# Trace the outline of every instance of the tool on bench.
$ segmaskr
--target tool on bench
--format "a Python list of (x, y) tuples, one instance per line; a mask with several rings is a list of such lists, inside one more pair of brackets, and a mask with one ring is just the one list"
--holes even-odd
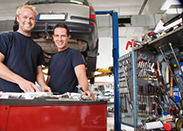
[(79, 85), (75, 86), (82, 91), (84, 93), (85, 92), (81, 86)]

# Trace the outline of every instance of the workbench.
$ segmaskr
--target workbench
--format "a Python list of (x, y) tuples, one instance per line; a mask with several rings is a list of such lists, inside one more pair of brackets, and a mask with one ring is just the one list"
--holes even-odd
[(95, 131), (107, 131), (107, 103), (103, 101), (71, 101), (73, 100), (65, 101), (53, 99), (37, 98), (31, 99), (33, 100), (28, 99), (16, 98), (10, 98), (8, 99), (0, 99), (0, 131), (11, 131), (15, 130), (20, 131)]

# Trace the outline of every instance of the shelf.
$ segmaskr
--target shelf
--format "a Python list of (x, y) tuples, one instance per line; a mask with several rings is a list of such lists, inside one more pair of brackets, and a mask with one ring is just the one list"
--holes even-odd
[(169, 43), (172, 43), (172, 47), (175, 48), (181, 48), (179, 47), (183, 48), (183, 45), (180, 43), (183, 43), (183, 26), (180, 27), (170, 32), (165, 35), (158, 38), (154, 40), (149, 42), (149, 43), (144, 45), (141, 47), (134, 48), (134, 52), (135, 50), (144, 49), (141, 51), (145, 52), (150, 53), (154, 55), (159, 54), (160, 52), (159, 47), (161, 47), (164, 52), (170, 50)]

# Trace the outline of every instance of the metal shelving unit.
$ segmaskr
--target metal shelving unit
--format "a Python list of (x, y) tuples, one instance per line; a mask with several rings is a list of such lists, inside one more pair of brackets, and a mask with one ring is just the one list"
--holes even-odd
[[(165, 35), (155, 39), (148, 43), (144, 45), (137, 47), (132, 47), (132, 52), (129, 53), (122, 56), (118, 58), (119, 64), (119, 88), (120, 104), (119, 108), (120, 112), (120, 122), (126, 125), (134, 127), (135, 130), (140, 130), (139, 126), (140, 127), (142, 126), (141, 121), (147, 117), (152, 114), (157, 114), (157, 110), (158, 106), (156, 105), (155, 104), (154, 97), (157, 96), (159, 100), (161, 99), (158, 90), (161, 83), (152, 75), (150, 78), (149, 75), (140, 77), (139, 76), (141, 70), (145, 70), (146, 72), (150, 67), (148, 66), (152, 66), (152, 64), (157, 62), (157, 60), (161, 62), (162, 68), (161, 72), (165, 82), (165, 75), (164, 70), (166, 66), (166, 62), (164, 61), (160, 50), (159, 47), (161, 48), (165, 55), (169, 55), (172, 57), (170, 62), (172, 63), (176, 63), (175, 58), (174, 60), (169, 44), (170, 42), (179, 60), (183, 58), (182, 51), (183, 53), (182, 47), (183, 49), (183, 28), (182, 26), (178, 28), (170, 32)], [(123, 100), (126, 98), (123, 96), (128, 96), (130, 91), (130, 96), (132, 101), (133, 109), (134, 110), (130, 111), (130, 102)], [(139, 68), (140, 64), (140, 56), (146, 57), (145, 62), (141, 63), (145, 63), (150, 65), (142, 65), (141, 64), (142, 68)], [(169, 85), (168, 84), (166, 85), (167, 97), (169, 94)], [(127, 60), (132, 62), (128, 64), (122, 66), (121, 64), (126, 62)], [(140, 92), (141, 88), (141, 83), (144, 88), (143, 89), (147, 92)], [(166, 103), (160, 103), (164, 106), (165, 104), (167, 105), (171, 104), (168, 102), (164, 102)], [(120, 83), (124, 82), (127, 77), (127, 81), (126, 80), (127, 85)], [(175, 74), (178, 74), (178, 68), (175, 69)], [(182, 77), (177, 75), (176, 78), (180, 77), (179, 78), (179, 80), (182, 80)], [(149, 90), (150, 84), (154, 87), (153, 88)], [(121, 77), (125, 73), (127, 73), (126, 77), (125, 77)], [(124, 107), (126, 102), (127, 102), (127, 105), (125, 109), (122, 108)], [(127, 68), (126, 72), (122, 71), (124, 67), (125, 70)], [(129, 59), (124, 57), (127, 56), (130, 55)], [(166, 111), (166, 106), (162, 108)], [(156, 91), (158, 92), (154, 92), (155, 88), (157, 88)], [(130, 70), (128, 66), (132, 66)], [(166, 95), (162, 96), (166, 99)], [(148, 82), (149, 83), (148, 86), (146, 86)], [(132, 45), (134, 45), (134, 41)], [(149, 107), (146, 105), (150, 105)], [(182, 86), (179, 87), (183, 88)], [(127, 92), (124, 91), (127, 90)], [(127, 89), (129, 88), (130, 90)], [(140, 110), (142, 109), (143, 111)]]

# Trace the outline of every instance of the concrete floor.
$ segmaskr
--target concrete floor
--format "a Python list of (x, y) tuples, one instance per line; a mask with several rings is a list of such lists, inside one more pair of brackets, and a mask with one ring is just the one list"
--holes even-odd
[[(114, 131), (114, 117), (107, 117), (107, 131)], [(124, 131), (134, 131), (134, 128), (121, 124), (121, 130)]]

